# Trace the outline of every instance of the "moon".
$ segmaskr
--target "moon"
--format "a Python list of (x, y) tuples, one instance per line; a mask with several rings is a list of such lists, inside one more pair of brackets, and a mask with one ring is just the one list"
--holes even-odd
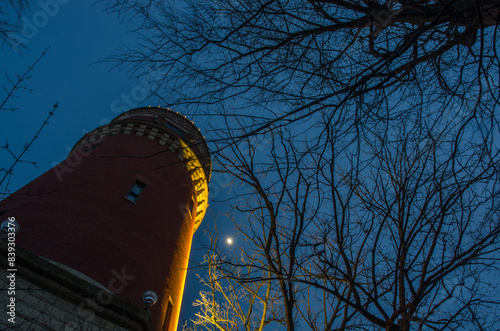
[(227, 238), (226, 240), (227, 244), (231, 245), (233, 242), (232, 238)]

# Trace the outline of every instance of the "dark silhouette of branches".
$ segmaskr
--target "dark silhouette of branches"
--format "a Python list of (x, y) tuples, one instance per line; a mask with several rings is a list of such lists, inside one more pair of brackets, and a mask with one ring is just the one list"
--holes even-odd
[[(399, 112), (419, 111), (423, 107), (452, 107), (467, 104), (475, 116), (486, 116), (491, 113), (482, 108), (498, 107), (498, 82), (499, 62), (497, 47), (500, 6), (497, 1), (342, 1), (279, 1), (216, 0), (210, 1), (189, 1), (176, 7), (168, 7), (167, 2), (135, 1), (108, 1), (109, 7), (123, 13), (131, 13), (145, 39), (140, 48), (124, 50), (122, 55), (111, 59), (135, 73), (148, 66), (155, 65), (167, 73), (156, 92), (168, 104), (213, 105), (236, 104), (233, 111), (225, 111), (224, 115), (240, 116), (249, 110), (265, 119), (255, 123), (248, 134), (254, 134), (270, 129), (272, 125), (285, 125), (303, 118), (309, 118), (325, 109), (331, 112), (349, 112), (353, 104), (361, 102), (367, 105), (358, 116), (375, 120), (386, 115), (379, 108), (380, 99), (398, 100), (403, 98), (409, 102)], [(271, 108), (275, 102), (283, 103), (281, 112)], [(430, 97), (423, 106), (419, 97), (423, 94)]]
[(0, 0), (0, 40), (2, 40), (2, 44), (9, 44), (12, 42), (9, 36), (14, 33), (18, 33), (21, 28), (21, 18), (22, 14), (28, 10), (31, 2), (30, 0)]
[[(223, 302), (220, 295), (229, 293), (228, 284), (239, 284), (240, 298), (270, 292), (266, 315), (270, 326), (280, 324), (284, 329), (341, 330), (403, 330), (430, 329), (434, 330), (465, 329), (498, 329), (498, 319), (493, 317), (499, 304), (494, 273), (497, 269), (500, 230), (499, 215), (499, 151), (486, 136), (480, 136), (467, 129), (459, 136), (464, 123), (446, 124), (431, 118), (421, 119), (415, 117), (402, 120), (395, 127), (393, 122), (379, 123), (346, 144), (346, 129), (340, 125), (329, 126), (318, 137), (323, 143), (297, 142), (291, 131), (273, 129), (265, 142), (249, 139), (242, 145), (231, 145), (218, 159), (220, 169), (230, 173), (239, 183), (237, 196), (231, 200), (233, 222), (246, 239), (235, 256), (224, 254), (224, 248), (212, 247), (206, 261), (211, 275), (220, 275), (217, 279), (203, 279), (210, 289), (198, 303), (202, 310), (195, 323), (209, 327), (208, 311)], [(246, 301), (245, 312), (255, 320), (262, 314), (257, 303)], [(221, 317), (234, 314), (232, 306), (217, 306)], [(232, 330), (245, 324), (232, 319), (232, 324), (219, 329)], [(248, 291), (251, 286), (258, 287), (260, 291)], [(238, 296), (232, 292), (235, 298), (226, 301), (236, 302)], [(260, 145), (265, 146), (264, 152), (257, 151)]]
[[(30, 149), (35, 140), (38, 138), (45, 126), (49, 124), (49, 119), (53, 116), (55, 111), (58, 106), (57, 102), (53, 107), (52, 111), (49, 111), (47, 117), (43, 122), (33, 137), (23, 145), (21, 152), (15, 152), (7, 140), (4, 145), (0, 146), (0, 149), (6, 150), (12, 160), (12, 164), (0, 168), (0, 174), (2, 173), (0, 181), (0, 198), (6, 197), (9, 193), (9, 188), (10, 180), (16, 166), (21, 163), (27, 163), (37, 167), (36, 162), (25, 159), (25, 155)], [(31, 92), (31, 89), (28, 87), (27, 82), (31, 77), (31, 73), (35, 67), (42, 59), (45, 55), (48, 49), (42, 53), (38, 59), (33, 62), (23, 74), (14, 76), (16, 78), (11, 78), (7, 73), (5, 74), (6, 82), (1, 85), (2, 88), (5, 94), (0, 102), (0, 111), (22, 111), (15, 106), (14, 99), (21, 97), (23, 92)]]
[[(237, 313), (222, 304), (221, 297), (236, 285), (241, 298), (261, 297), (269, 289), (266, 318), (269, 328), (328, 330), (405, 330), (498, 329), (495, 273), (498, 269), (499, 209), (499, 95), (500, 59), (498, 55), (500, 4), (494, 0), (396, 1), (320, 0), (316, 1), (238, 0), (187, 1), (173, 6), (163, 1), (107, 1), (110, 9), (129, 16), (144, 39), (138, 49), (124, 49), (122, 54), (109, 59), (135, 75), (153, 66), (166, 74), (153, 91), (165, 104), (183, 106), (221, 121), (212, 121), (218, 171), (230, 174), (241, 185), (231, 202), (233, 223), (246, 238), (238, 256), (225, 256), (217, 246), (210, 247), (207, 263), (212, 275), (223, 275), (216, 281), (205, 279), (211, 298), (204, 301), (198, 326), (214, 327), (214, 316), (236, 316), (245, 310), (245, 318), (228, 318), (232, 323), (215, 325), (220, 329), (256, 329), (262, 312), (248, 298)], [(214, 307), (227, 309), (217, 315)]]
[[(12, 157), (13, 161), (8, 169), (1, 168), (0, 171), (5, 173), (0, 182), (0, 188), (4, 184), (5, 180), (9, 178), (13, 173), (15, 166), (19, 163), (28, 163), (36, 167), (36, 162), (25, 160), (23, 158), (24, 154), (29, 151), (30, 147), (35, 141), (35, 140), (39, 138), (40, 134), (45, 127), (45, 126), (49, 124), (49, 121), (52, 116), (54, 116), (56, 110), (58, 106), (56, 103), (53, 107), (52, 111), (49, 111), (49, 114), (33, 137), (28, 143), (24, 144), (23, 149), (17, 156), (11, 149), (8, 140), (4, 146), (0, 146), (0, 148), (7, 150)], [(5, 192), (1, 193), (5, 195)], [(6, 189), (3, 190), (6, 191)]]
[(0, 195), (1, 198), (5, 197), (9, 195), (9, 185), (10, 179), (14, 172), (14, 168), (20, 163), (27, 163), (32, 165), (37, 168), (36, 162), (27, 160), (23, 158), (26, 152), (29, 152), (32, 145), (39, 136), (47, 124), (48, 126), (50, 118), (54, 115), (58, 106), (57, 102), (53, 107), (52, 111), (49, 111), (47, 118), (43, 122), (31, 140), (23, 145), (22, 150), (19, 154), (17, 154), (11, 150), (8, 140), (3, 146), (0, 146), (1, 149), (5, 149), (12, 157), (12, 161), (11, 165), (6, 168), (1, 168), (0, 171), (4, 173), (0, 181), (0, 186), (1, 190)]
[(31, 77), (31, 73), (36, 65), (40, 62), (45, 55), (49, 48), (47, 48), (34, 63), (30, 65), (24, 73), (20, 75), (15, 75), (15, 77), (11, 77), (5, 72), (5, 77), (6, 83), (0, 85), (5, 94), (0, 104), (0, 111), (6, 110), (13, 111), (18, 109), (14, 106), (10, 106), (9, 103), (11, 103), (13, 99), (20, 97), (19, 92), (26, 91), (31, 92), (32, 90), (25, 84)]

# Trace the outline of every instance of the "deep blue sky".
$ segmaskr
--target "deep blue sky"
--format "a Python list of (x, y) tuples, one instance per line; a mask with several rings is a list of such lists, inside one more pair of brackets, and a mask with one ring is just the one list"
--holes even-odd
[[(5, 44), (0, 53), (1, 84), (6, 84), (5, 74), (12, 78), (23, 73), (42, 53), (45, 49), (51, 47), (31, 74), (31, 79), (24, 84), (34, 91), (18, 91), (18, 98), (10, 100), (8, 105), (20, 108), (13, 112), (2, 111), (0, 125), (0, 146), (7, 141), (14, 153), (21, 153), (23, 145), (31, 139), (56, 102), (60, 105), (57, 111), (27, 154), (24, 159), (36, 162), (38, 169), (26, 163), (16, 166), (9, 188), (11, 193), (26, 184), (65, 158), (69, 149), (80, 139), (84, 132), (88, 132), (118, 115), (117, 110), (129, 108), (122, 100), (127, 99), (135, 106), (158, 106), (152, 101), (139, 98), (137, 92), (143, 83), (141, 80), (129, 79), (127, 73), (111, 69), (111, 64), (98, 62), (117, 52), (118, 48), (125, 45), (134, 46), (136, 41), (133, 33), (127, 33), (128, 28), (116, 18), (103, 12), (102, 6), (92, 6), (91, 2), (77, 1), (70, 1), (49, 13), (35, 2), (22, 19), (23, 24), (33, 24), (36, 29), (26, 40), (24, 49), (19, 53)], [(196, 234), (201, 237), (204, 231), (210, 231), (214, 223), (213, 218), (221, 212), (221, 207), (213, 201), (214, 195), (224, 194), (225, 179), (213, 174), (211, 186), (212, 192), (209, 210), (203, 223)], [(180, 323), (191, 317), (194, 311), (191, 304), (200, 288), (194, 272), (189, 271)], [(191, 258), (201, 263), (203, 252), (200, 248), (199, 239), (195, 236)], [(13, 160), (3, 148), (0, 152), (0, 168), (8, 168)], [(231, 231), (226, 222), (216, 224), (224, 239)], [(195, 124), (204, 132), (207, 125), (199, 120)]]

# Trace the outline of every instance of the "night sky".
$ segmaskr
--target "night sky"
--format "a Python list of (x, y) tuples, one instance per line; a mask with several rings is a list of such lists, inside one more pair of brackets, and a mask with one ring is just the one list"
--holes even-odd
[[(19, 108), (14, 111), (2, 111), (0, 125), (0, 145), (5, 146), (6, 142), (15, 154), (21, 153), (24, 144), (30, 141), (57, 102), (59, 106), (56, 112), (23, 159), (37, 163), (35, 167), (27, 162), (16, 165), (8, 187), (9, 191), (13, 192), (40, 175), (65, 158), (69, 150), (84, 134), (116, 117), (121, 111), (141, 106), (165, 106), (143, 96), (141, 87), (145, 84), (143, 79), (129, 79), (127, 73), (112, 69), (113, 64), (103, 61), (109, 56), (118, 53), (117, 49), (124, 46), (133, 47), (137, 42), (133, 33), (128, 32), (129, 28), (116, 17), (106, 14), (101, 6), (82, 1), (61, 1), (59, 7), (44, 8), (35, 2), (22, 18), (22, 24), (32, 28), (31, 34), (21, 43), (23, 47), (16, 51), (7, 45), (2, 45), (0, 66), (2, 75), (1, 84), (7, 85), (7, 77), (14, 79), (16, 75), (21, 75), (47, 50), (46, 54), (30, 74), (31, 78), (23, 85), (32, 90), (17, 91), (17, 98), (11, 100), (7, 106)], [(224, 179), (212, 174), (210, 205), (206, 216), (194, 239), (190, 266), (202, 261), (203, 251), (200, 247), (204, 231), (210, 231), (214, 224), (214, 218), (218, 218), (217, 226), (223, 238), (231, 235), (231, 229), (220, 214), (224, 209), (213, 198), (223, 195), (228, 188)], [(189, 271), (179, 325), (192, 316), (195, 310), (191, 304), (200, 288), (195, 271)], [(0, 149), (0, 168), (9, 168), (13, 161), (6, 149)], [(194, 122), (203, 132), (207, 132), (208, 124), (205, 117)]]

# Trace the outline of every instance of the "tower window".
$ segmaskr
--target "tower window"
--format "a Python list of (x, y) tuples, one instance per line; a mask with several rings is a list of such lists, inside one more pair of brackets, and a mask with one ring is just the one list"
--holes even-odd
[(130, 190), (125, 197), (127, 199), (135, 203), (141, 194), (144, 189), (145, 186), (147, 186), (143, 183), (139, 181), (136, 181)]
[(165, 122), (164, 125), (171, 130), (181, 136), (184, 136), (185, 132), (185, 131), (176, 126), (171, 123), (167, 122)]

